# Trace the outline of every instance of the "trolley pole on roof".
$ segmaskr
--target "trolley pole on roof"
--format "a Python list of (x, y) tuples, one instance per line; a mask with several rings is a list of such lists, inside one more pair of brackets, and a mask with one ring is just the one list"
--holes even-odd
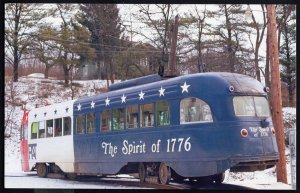
[(276, 133), (276, 138), (278, 146), (279, 154), (279, 160), (276, 165), (277, 181), (280, 182), (287, 183), (286, 159), (285, 152), (284, 130), (283, 123), (282, 103), (281, 86), (279, 68), (278, 46), (277, 40), (276, 25), (275, 4), (268, 4), (267, 7), (268, 26), (267, 30), (270, 35), (268, 39), (269, 49), (269, 55), (271, 70), (271, 86), (270, 88), (272, 115), (273, 122)]
[(177, 14), (175, 17), (175, 22), (171, 30), (172, 37), (171, 38), (171, 48), (169, 57), (169, 61), (168, 65), (169, 69), (168, 70), (167, 75), (171, 76), (175, 76), (179, 74), (177, 70), (176, 69), (176, 55), (177, 39), (178, 33), (179, 17)]

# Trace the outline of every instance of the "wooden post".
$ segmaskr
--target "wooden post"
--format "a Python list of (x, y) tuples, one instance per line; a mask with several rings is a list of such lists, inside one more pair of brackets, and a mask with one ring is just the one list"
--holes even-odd
[(268, 26), (268, 32), (270, 33), (269, 40), (268, 45), (269, 43), (269, 55), (271, 71), (271, 85), (270, 90), (272, 115), (273, 122), (276, 133), (276, 138), (278, 146), (279, 154), (279, 160), (276, 165), (277, 181), (282, 182), (287, 184), (286, 158), (285, 153), (284, 128), (283, 124), (282, 101), (280, 75), (279, 68), (279, 64), (277, 34), (276, 29), (277, 31), (276, 23), (275, 6), (272, 4), (268, 5), (267, 4)]

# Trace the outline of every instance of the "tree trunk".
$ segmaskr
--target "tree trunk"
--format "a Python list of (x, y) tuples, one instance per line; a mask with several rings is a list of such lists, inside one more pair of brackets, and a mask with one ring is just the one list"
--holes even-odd
[(258, 27), (256, 28), (257, 34), (255, 48), (255, 54), (254, 52), (255, 56), (255, 64), (256, 76), (258, 81), (261, 82), (260, 73), (258, 58), (258, 53), (260, 44), (259, 41), (259, 29)]
[(227, 48), (228, 58), (227, 63), (228, 61), (228, 66), (226, 66), (230, 69), (227, 69), (231, 72), (235, 72), (234, 63), (234, 54), (232, 46), (232, 35), (231, 24), (230, 22), (228, 13), (226, 5), (225, 4), (225, 9), (226, 25), (228, 35), (227, 42)]
[(258, 48), (256, 48), (255, 53), (255, 64), (256, 76), (258, 81), (261, 82), (260, 73), (259, 65), (258, 60)]
[(115, 75), (112, 62), (110, 62), (110, 78), (112, 85), (114, 83)]
[(63, 65), (64, 75), (64, 77), (65, 85), (69, 85), (69, 71), (67, 65)]
[(44, 78), (47, 79), (48, 79), (48, 75), (50, 67), (47, 65), (45, 65)]
[(270, 76), (269, 72), (270, 74), (269, 65), (270, 65), (269, 62), (269, 42), (268, 44), (269, 40), (269, 30), (267, 30), (266, 45), (266, 60), (265, 75), (265, 85), (268, 87), (270, 87)]
[(18, 68), (19, 62), (17, 53), (17, 49), (15, 49), (14, 52), (14, 57), (13, 72), (13, 80), (14, 82), (18, 82)]
[[(14, 82), (18, 82), (18, 69), (19, 63), (18, 46), (18, 38), (17, 40), (18, 34), (17, 30), (16, 28), (14, 32), (13, 47), (13, 59), (14, 57), (13, 64), (13, 80)], [(15, 28), (19, 25), (18, 24), (14, 24), (16, 25)]]

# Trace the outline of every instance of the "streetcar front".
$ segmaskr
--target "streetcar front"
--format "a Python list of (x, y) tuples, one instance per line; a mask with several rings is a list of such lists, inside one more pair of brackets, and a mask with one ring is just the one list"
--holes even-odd
[(29, 111), (24, 110), (23, 117), (21, 122), (20, 135), (20, 142), (21, 160), (21, 165), (22, 171), (27, 172), (29, 171), (28, 151), (28, 117)]
[(226, 127), (230, 127), (232, 140), (229, 142), (231, 149), (230, 159), (234, 166), (230, 168), (230, 171), (239, 172), (247, 172), (267, 169), (274, 166), (278, 159), (278, 150), (275, 133), (276, 133), (273, 125), (269, 103), (267, 96), (268, 88), (263, 86), (262, 84), (253, 78), (242, 75), (233, 74), (232, 76), (223, 76), (228, 83), (228, 89), (231, 94), (228, 100), (228, 104), (231, 109), (230, 117), (232, 118), (232, 122)]

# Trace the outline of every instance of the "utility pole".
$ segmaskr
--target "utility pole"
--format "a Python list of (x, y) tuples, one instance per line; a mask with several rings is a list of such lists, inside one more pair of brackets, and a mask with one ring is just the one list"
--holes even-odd
[(171, 47), (169, 59), (169, 72), (169, 76), (175, 76), (179, 74), (177, 70), (176, 69), (176, 55), (177, 39), (178, 33), (179, 17), (177, 14), (175, 17), (175, 22), (173, 26), (172, 32)]
[(280, 74), (279, 69), (279, 64), (277, 34), (275, 4), (268, 4), (267, 7), (268, 27), (269, 39), (268, 37), (269, 43), (268, 41), (269, 47), (269, 58), (271, 70), (271, 81), (270, 86), (271, 84), (270, 90), (272, 114), (273, 122), (276, 133), (276, 138), (278, 146), (279, 154), (279, 160), (276, 165), (277, 181), (282, 182), (287, 184), (286, 158), (285, 153), (284, 130), (283, 123), (282, 102)]

